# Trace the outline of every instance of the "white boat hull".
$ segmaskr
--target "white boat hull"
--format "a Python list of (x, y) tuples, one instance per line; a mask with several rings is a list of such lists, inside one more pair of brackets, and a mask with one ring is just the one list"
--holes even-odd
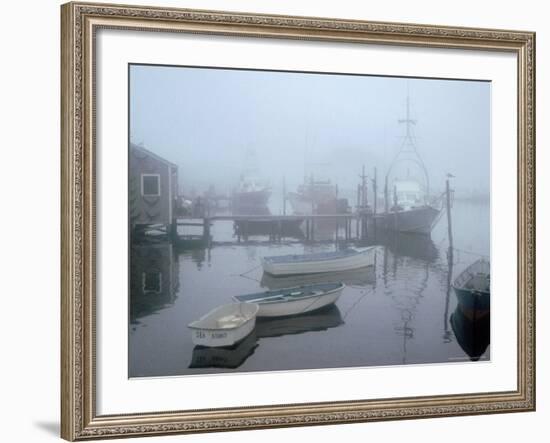
[(192, 330), (192, 340), (195, 345), (210, 347), (218, 347), (231, 346), (240, 341), (250, 334), (254, 328), (255, 324), (255, 321), (250, 321), (236, 330), (212, 330), (197, 328)]
[(357, 269), (373, 265), (375, 254), (375, 247), (369, 247), (357, 254), (351, 255), (347, 257), (340, 257), (335, 259), (294, 263), (282, 263), (270, 262), (263, 259), (261, 260), (264, 272), (275, 276), (307, 274), (315, 273), (336, 272)]
[(245, 303), (237, 303), (233, 309), (239, 309), (244, 312), (244, 319), (241, 323), (232, 327), (222, 328), (214, 326), (217, 318), (231, 313), (230, 305), (226, 305), (215, 309), (200, 319), (188, 325), (191, 330), (193, 343), (198, 346), (215, 347), (222, 347), (231, 346), (239, 342), (249, 335), (254, 330), (255, 326), (256, 317), (258, 310), (258, 305), (254, 304), (247, 304), (252, 307), (241, 307), (248, 305)]
[(310, 312), (327, 306), (336, 302), (341, 295), (343, 288), (341, 288), (331, 293), (328, 293), (324, 295), (315, 297), (301, 299), (293, 301), (289, 301), (277, 303), (260, 303), (257, 316), (262, 317), (275, 317), (295, 315)]

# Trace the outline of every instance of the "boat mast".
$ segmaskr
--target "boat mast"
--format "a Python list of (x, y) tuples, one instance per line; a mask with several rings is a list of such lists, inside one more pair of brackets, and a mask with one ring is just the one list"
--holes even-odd
[(392, 162), (385, 177), (385, 188), (387, 189), (390, 174), (397, 163), (404, 162), (410, 162), (419, 166), (425, 176), (426, 184), (426, 196), (429, 197), (430, 191), (429, 175), (422, 158), (419, 156), (414, 139), (414, 135), (411, 127), (416, 124), (417, 120), (412, 118), (411, 119), (410, 104), (409, 83), (407, 80), (406, 116), (406, 118), (398, 120), (398, 123), (406, 125), (406, 130), (403, 142), (399, 151)]
[(416, 147), (413, 140), (411, 133), (411, 126), (416, 124), (416, 120), (410, 117), (410, 106), (409, 87), (407, 82), (406, 114), (406, 119), (399, 119), (398, 123), (406, 123), (406, 133), (404, 143), (402, 147), (401, 152), (412, 152), (416, 153)]

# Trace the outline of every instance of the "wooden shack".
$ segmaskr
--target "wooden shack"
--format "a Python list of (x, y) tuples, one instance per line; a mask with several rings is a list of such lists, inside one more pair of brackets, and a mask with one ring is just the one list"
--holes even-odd
[(163, 225), (167, 233), (171, 232), (172, 224), (174, 223), (178, 184), (178, 171), (176, 165), (141, 146), (130, 144), (129, 161), (129, 204), (130, 224), (133, 231), (138, 227), (145, 227), (155, 225)]

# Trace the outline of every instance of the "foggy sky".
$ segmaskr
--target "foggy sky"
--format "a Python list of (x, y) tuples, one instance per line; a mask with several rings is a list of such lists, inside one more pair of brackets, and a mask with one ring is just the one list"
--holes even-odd
[(490, 180), (490, 82), (314, 74), (132, 65), (130, 72), (130, 136), (132, 142), (141, 143), (147, 148), (178, 165), (180, 186), (187, 190), (194, 186), (201, 191), (211, 182), (223, 191), (228, 191), (236, 184), (244, 164), (246, 150), (252, 148), (256, 151), (261, 175), (278, 187), (284, 175), (290, 189), (303, 181), (304, 170), (317, 176), (330, 178), (343, 189), (353, 189), (357, 186), (361, 165), (365, 164), (369, 175), (377, 167), (380, 180), (400, 147), (406, 127), (397, 120), (405, 117), (405, 106), (408, 89), (411, 103), (411, 117), (417, 120), (414, 130), (418, 152), (428, 169), (433, 190), (442, 190), (447, 172), (456, 176), (453, 184), (456, 190), (489, 192)]

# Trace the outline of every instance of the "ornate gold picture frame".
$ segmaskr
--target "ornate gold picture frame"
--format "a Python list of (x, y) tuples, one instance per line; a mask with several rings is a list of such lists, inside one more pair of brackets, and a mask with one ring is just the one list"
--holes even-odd
[[(462, 28), (443, 26), (370, 22), (336, 19), (261, 15), (257, 14), (84, 3), (74, 2), (61, 7), (62, 34), (61, 47), (62, 103), (61, 126), (62, 154), (62, 217), (61, 386), (61, 435), (69, 441), (88, 439), (283, 427), (511, 412), (531, 411), (535, 410), (535, 34), (531, 32)], [(96, 187), (99, 177), (96, 165), (96, 33), (101, 29), (135, 32), (183, 33), (232, 37), (311, 41), (394, 47), (472, 50), (514, 54), (517, 62), (517, 390), (358, 400), (328, 401), (270, 405), (249, 405), (242, 407), (205, 408), (179, 411), (167, 410), (135, 413), (131, 410), (111, 415), (98, 415), (97, 410), (96, 332), (96, 252), (100, 246), (96, 229), (96, 212), (100, 203), (96, 198)]]

